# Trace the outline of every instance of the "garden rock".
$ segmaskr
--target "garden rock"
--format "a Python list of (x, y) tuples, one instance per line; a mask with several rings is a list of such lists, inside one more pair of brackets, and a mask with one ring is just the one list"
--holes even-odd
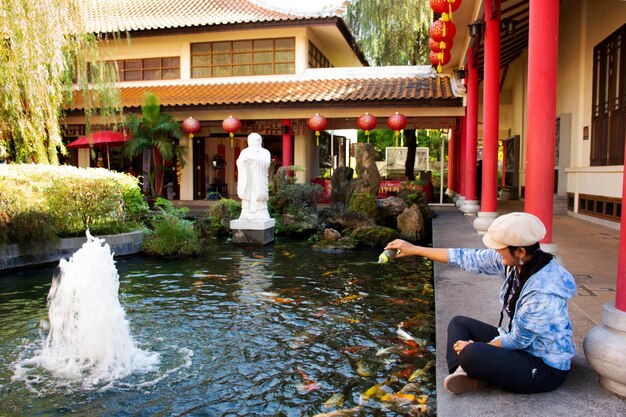
[(417, 205), (412, 205), (410, 208), (406, 208), (397, 218), (397, 227), (400, 234), (401, 238), (411, 241), (419, 241), (425, 234), (425, 229), (423, 217), (421, 212)]
[(376, 162), (376, 154), (374, 146), (368, 143), (355, 143), (355, 149), (356, 171), (357, 180), (353, 181), (355, 186), (354, 192), (362, 192), (366, 191), (375, 196), (377, 196), (381, 180), (380, 174)]
[(313, 212), (306, 212), (302, 210), (296, 214), (290, 213), (286, 213), (282, 215), (282, 219), (283, 229), (285, 232), (298, 234), (305, 233), (317, 230), (319, 223), (318, 216)]
[(341, 235), (337, 230), (330, 228), (326, 228), (324, 231), (324, 240), (330, 242), (336, 242), (340, 240), (342, 236)]
[(331, 206), (337, 206), (343, 208), (347, 207), (348, 199), (349, 186), (353, 176), (353, 169), (348, 167), (338, 167), (333, 174), (331, 178)]
[(321, 221), (330, 227), (343, 232), (345, 229), (356, 230), (367, 227), (371, 227), (375, 225), (375, 220), (359, 212), (345, 212), (333, 210), (325, 210), (320, 213)]
[(396, 219), (399, 215), (403, 213), (408, 206), (404, 200), (398, 197), (393, 196), (386, 198), (377, 200), (378, 216), (380, 220), (379, 223), (388, 227), (395, 228), (397, 227)]

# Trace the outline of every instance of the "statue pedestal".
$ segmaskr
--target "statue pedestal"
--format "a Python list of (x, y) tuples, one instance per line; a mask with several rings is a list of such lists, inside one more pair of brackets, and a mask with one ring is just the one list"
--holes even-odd
[(233, 242), (237, 244), (264, 245), (274, 241), (274, 233), (275, 219), (259, 220), (246, 220), (238, 219), (230, 221), (230, 226), (233, 237)]

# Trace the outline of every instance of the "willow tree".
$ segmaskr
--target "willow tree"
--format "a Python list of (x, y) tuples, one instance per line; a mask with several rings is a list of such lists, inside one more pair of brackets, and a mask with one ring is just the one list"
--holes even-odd
[(428, 32), (432, 19), (432, 11), (427, 0), (353, 0), (348, 7), (345, 19), (347, 24), (353, 32), (359, 46), (372, 66), (378, 66), (389, 65), (411, 65), (428, 64), (429, 60)]
[(119, 90), (115, 88), (115, 69), (99, 55), (99, 43), (107, 40), (103, 36), (86, 32), (85, 16), (92, 16), (94, 12), (90, 8), (98, 3), (87, 0), (0, 0), (0, 158), (14, 162), (58, 163), (58, 152), (65, 154), (60, 123), (65, 105), (73, 100), (73, 92), (79, 90), (85, 111), (87, 131), (89, 131), (89, 118), (96, 115), (104, 116), (107, 121), (121, 110)]

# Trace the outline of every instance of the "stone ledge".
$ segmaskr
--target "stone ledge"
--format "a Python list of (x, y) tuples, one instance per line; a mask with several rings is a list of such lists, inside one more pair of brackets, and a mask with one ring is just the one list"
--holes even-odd
[[(26, 245), (12, 244), (0, 248), (0, 271), (5, 270), (30, 266), (57, 262), (64, 258), (68, 258), (74, 254), (86, 241), (86, 237), (78, 237), (74, 238), (68, 238), (51, 241), (36, 242)], [(122, 234), (95, 236), (104, 240), (110, 247), (115, 256), (120, 256), (138, 253), (141, 249), (144, 238), (143, 230)]]

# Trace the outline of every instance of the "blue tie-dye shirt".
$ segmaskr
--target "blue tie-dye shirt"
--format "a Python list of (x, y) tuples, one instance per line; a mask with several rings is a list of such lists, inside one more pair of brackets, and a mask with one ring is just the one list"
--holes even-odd
[[(517, 302), (510, 333), (499, 327), (500, 339), (503, 348), (511, 350), (523, 350), (534, 356), (539, 357), (548, 365), (561, 370), (568, 370), (576, 349), (572, 341), (572, 329), (566, 302), (575, 294), (576, 286), (572, 275), (562, 267), (554, 259), (529, 278), (524, 286)], [(448, 249), (448, 263), (457, 266), (466, 271), (478, 274), (498, 275), (505, 279), (505, 267), (502, 263), (502, 258), (494, 249)], [(500, 299), (503, 303), (506, 286), (503, 284), (500, 294)]]

